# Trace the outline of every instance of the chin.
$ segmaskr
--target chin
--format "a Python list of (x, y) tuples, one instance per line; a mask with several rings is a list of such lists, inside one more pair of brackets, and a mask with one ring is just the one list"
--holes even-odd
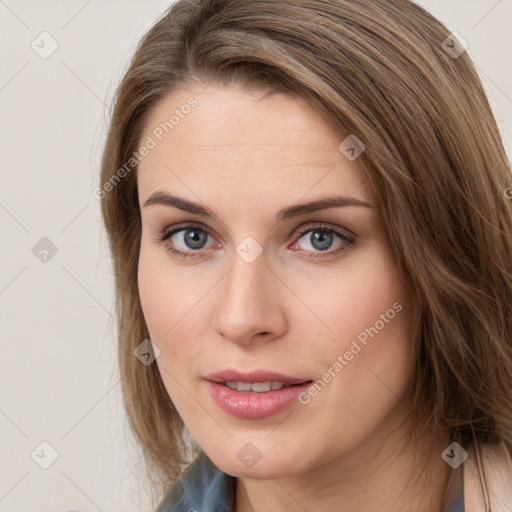
[(290, 476), (301, 470), (301, 466), (305, 463), (303, 457), (300, 465), (296, 463), (295, 457), (291, 457), (281, 454), (276, 454), (274, 449), (268, 448), (268, 451), (273, 455), (267, 456), (263, 453), (260, 455), (251, 447), (249, 442), (244, 445), (244, 449), (240, 450), (234, 456), (227, 456), (225, 452), (221, 454), (206, 452), (211, 461), (220, 469), (224, 472), (234, 477), (243, 478), (259, 479), (280, 478)]

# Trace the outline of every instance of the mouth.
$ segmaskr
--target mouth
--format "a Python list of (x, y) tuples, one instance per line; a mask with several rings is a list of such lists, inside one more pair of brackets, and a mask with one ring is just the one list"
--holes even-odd
[(311, 379), (304, 379), (295, 377), (291, 377), (280, 373), (264, 370), (256, 370), (249, 372), (242, 372), (234, 370), (224, 370), (219, 372), (213, 373), (205, 377), (206, 380), (224, 385), (232, 389), (240, 391), (269, 392), (269, 391), (306, 383), (311, 381)]
[(292, 384), (287, 384), (283, 382), (277, 381), (254, 382), (254, 383), (239, 381), (227, 381), (225, 382), (221, 382), (221, 384), (233, 390), (239, 391), (260, 393), (267, 392), (293, 386)]
[(297, 402), (300, 393), (306, 390), (313, 381), (308, 379), (292, 377), (274, 372), (260, 370), (244, 373), (233, 370), (227, 370), (211, 374), (204, 378), (211, 396), (218, 406), (226, 412), (238, 418), (255, 419), (267, 417), (277, 413)]

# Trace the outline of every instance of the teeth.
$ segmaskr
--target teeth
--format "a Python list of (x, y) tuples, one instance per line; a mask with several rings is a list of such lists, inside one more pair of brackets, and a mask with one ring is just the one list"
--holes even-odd
[(227, 381), (223, 383), (223, 384), (233, 390), (242, 391), (265, 392), (281, 389), (285, 387), (289, 387), (290, 386), (282, 382), (276, 381), (271, 381), (256, 383), (249, 383), (233, 381)]
[(260, 392), (267, 392), (271, 390), (272, 390), (272, 386), (271, 382), (266, 382), (262, 383), (252, 383), (250, 386), (251, 391)]

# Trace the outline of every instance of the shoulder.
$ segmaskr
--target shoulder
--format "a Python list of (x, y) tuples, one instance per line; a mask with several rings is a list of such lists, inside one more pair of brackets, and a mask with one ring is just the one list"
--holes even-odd
[[(512, 508), (512, 461), (510, 453), (503, 442), (496, 444), (480, 443), (471, 446), (468, 452), (468, 457), (463, 466), (464, 482), (464, 500), (466, 512), (486, 512), (486, 510), (493, 510), (493, 512), (509, 512)], [(484, 478), (487, 485), (487, 490), (483, 484)], [(487, 508), (490, 504), (491, 508)]]
[(234, 508), (234, 498), (236, 483), (236, 478), (225, 473), (215, 466), (205, 454), (201, 453), (194, 462), (185, 472), (161, 502), (156, 512), (232, 512)]

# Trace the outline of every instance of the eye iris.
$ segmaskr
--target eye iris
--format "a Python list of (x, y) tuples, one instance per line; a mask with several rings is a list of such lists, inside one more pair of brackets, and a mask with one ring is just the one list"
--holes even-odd
[(194, 249), (201, 249), (204, 244), (206, 240), (207, 234), (204, 232), (197, 230), (186, 230), (184, 236), (185, 242), (189, 248)]
[(313, 232), (311, 235), (311, 242), (313, 247), (318, 250), (327, 250), (332, 243), (332, 234), (320, 232)]

